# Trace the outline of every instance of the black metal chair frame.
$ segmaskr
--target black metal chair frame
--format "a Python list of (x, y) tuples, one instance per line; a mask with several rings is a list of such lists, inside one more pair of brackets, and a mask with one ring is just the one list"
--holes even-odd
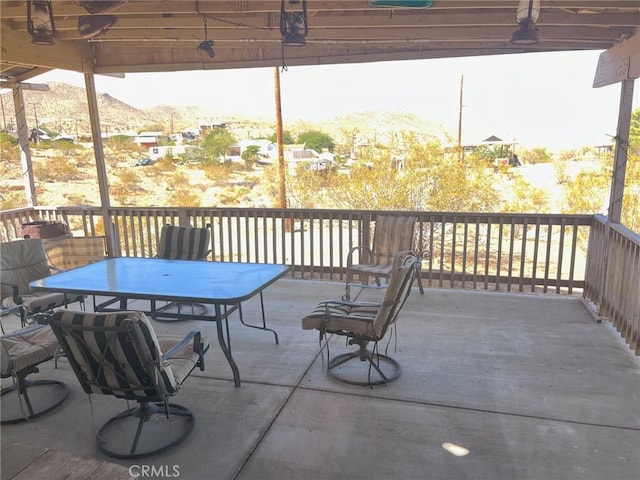
[[(41, 380), (28, 380), (27, 376), (31, 374), (39, 373), (38, 365), (55, 357), (50, 356), (49, 357), (35, 364), (26, 367), (9, 375), (3, 375), (3, 378), (13, 377), (13, 384), (1, 389), (0, 396), (4, 397), (15, 392), (18, 396), (22, 411), (22, 415), (14, 418), (1, 419), (0, 424), (15, 424), (35, 419), (40, 417), (50, 412), (59, 406), (68, 398), (70, 390), (66, 384), (60, 381), (47, 379)], [(59, 391), (52, 401), (48, 403), (36, 410), (30, 397), (30, 392), (36, 391), (42, 387), (49, 387), (52, 386)], [(49, 328), (42, 325), (35, 325), (11, 333), (5, 336), (21, 335), (26, 330), (34, 330), (40, 328)]]
[[(96, 438), (96, 445), (100, 452), (113, 458), (126, 459), (139, 459), (163, 453), (179, 444), (187, 438), (195, 426), (195, 418), (189, 409), (181, 405), (169, 402), (169, 396), (164, 397), (159, 395), (155, 398), (151, 395), (140, 396), (134, 391), (140, 389), (140, 385), (135, 388), (121, 388), (126, 393), (123, 397), (116, 395), (121, 398), (137, 401), (138, 405), (128, 409), (112, 417), (104, 423), (98, 431)], [(138, 449), (145, 424), (157, 416), (165, 417), (168, 422), (173, 417), (182, 417), (186, 426), (185, 430), (175, 439), (171, 439), (157, 448), (141, 452)], [(83, 333), (87, 331), (93, 331), (132, 334), (133, 329), (131, 320), (124, 320), (118, 327), (91, 327), (65, 324), (54, 318), (49, 321), (68, 359), (74, 357), (64, 337), (68, 332), (81, 340)], [(128, 453), (121, 453), (108, 447), (103, 439), (112, 429), (128, 418), (138, 418), (137, 428)], [(208, 351), (209, 345), (202, 345), (200, 332), (192, 331), (178, 343), (161, 356), (168, 360), (192, 341), (194, 345), (194, 351), (199, 354), (199, 359), (185, 377), (186, 380), (196, 367), (204, 371), (204, 354)], [(84, 374), (74, 360), (70, 360), (72, 367), (78, 378), (83, 378)], [(83, 384), (86, 393), (91, 393), (87, 386)]]

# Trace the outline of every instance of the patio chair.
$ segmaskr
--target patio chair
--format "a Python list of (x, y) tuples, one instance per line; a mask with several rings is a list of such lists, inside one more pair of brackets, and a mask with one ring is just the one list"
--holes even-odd
[(43, 240), (43, 244), (46, 256), (49, 262), (49, 267), (55, 271), (65, 271), (87, 265), (107, 258), (106, 249), (105, 236), (97, 236), (95, 237), (65, 237)]
[[(381, 285), (381, 278), (388, 279), (393, 271), (397, 269), (400, 265), (399, 261), (407, 254), (413, 252), (414, 236), (415, 225), (417, 221), (417, 217), (403, 216), (377, 215), (375, 219), (374, 233), (372, 245), (353, 246), (348, 253), (346, 272), (346, 290), (343, 299), (347, 301), (352, 297), (350, 291), (356, 275), (358, 279), (358, 284), (369, 284), (369, 277), (374, 277), (377, 285)], [(419, 269), (416, 276), (421, 295), (424, 293)]]
[(158, 244), (156, 257), (164, 259), (181, 260), (204, 260), (210, 252), (211, 234), (210, 228), (188, 227), (168, 225), (164, 225), (161, 230), (160, 238)]
[(68, 397), (69, 389), (67, 385), (62, 382), (53, 380), (26, 380), (28, 375), (39, 372), (38, 365), (53, 358), (58, 348), (58, 342), (51, 328), (47, 325), (35, 324), (0, 337), (0, 378), (13, 378), (13, 384), (1, 389), (2, 403), (2, 424), (13, 424), (37, 418), (51, 411), (57, 407)]
[[(80, 302), (83, 308), (86, 296), (80, 295), (68, 296), (62, 293), (35, 292), (30, 290), (29, 283), (36, 280), (50, 276), (51, 272), (43, 246), (43, 239), (23, 239), (14, 241), (0, 243), (0, 269), (2, 276), (0, 283), (1, 305), (0, 315), (14, 313), (20, 315), (21, 327), (25, 327), (37, 313), (47, 311), (76, 302)], [(4, 327), (0, 321), (0, 326), (4, 334)]]
[(182, 339), (158, 339), (147, 317), (141, 312), (125, 311), (106, 314), (89, 313), (59, 309), (51, 318), (50, 325), (67, 357), (85, 393), (108, 395), (123, 399), (136, 401), (138, 405), (110, 418), (98, 431), (96, 437), (97, 448), (106, 455), (114, 458), (131, 459), (146, 457), (164, 452), (182, 442), (193, 430), (195, 419), (192, 412), (183, 406), (169, 402), (170, 397), (176, 395), (184, 382), (196, 367), (204, 371), (204, 355), (209, 347), (208, 341), (197, 331), (192, 331)]
[[(359, 346), (358, 351), (342, 354), (328, 360), (327, 372), (329, 376), (341, 382), (356, 385), (372, 386), (389, 383), (401, 375), (401, 367), (396, 360), (378, 351), (378, 343), (395, 323), (402, 308), (409, 295), (419, 267), (419, 258), (410, 252), (403, 259), (401, 265), (392, 272), (386, 287), (361, 285), (361, 289), (380, 289), (384, 296), (380, 301), (354, 302), (339, 300), (322, 301), (313, 311), (302, 319), (302, 329), (318, 329), (321, 348), (326, 344), (329, 358), (328, 342), (322, 343), (330, 333), (346, 337), (349, 345)], [(366, 381), (362, 380), (359, 369), (349, 369), (346, 363), (354, 359), (368, 362), (368, 373)], [(368, 345), (373, 342), (374, 347), (369, 350)]]
[[(173, 260), (204, 260), (210, 254), (211, 233), (210, 228), (188, 227), (168, 225), (164, 225), (162, 228), (158, 245), (156, 257), (159, 258)], [(170, 302), (155, 311), (153, 317), (155, 320), (166, 321), (171, 321), (178, 320), (182, 309), (186, 307), (191, 309), (192, 314), (195, 314), (197, 308), (199, 316), (205, 314), (207, 309), (205, 305), (196, 303)], [(177, 315), (166, 316), (158, 315), (175, 309), (177, 311)]]

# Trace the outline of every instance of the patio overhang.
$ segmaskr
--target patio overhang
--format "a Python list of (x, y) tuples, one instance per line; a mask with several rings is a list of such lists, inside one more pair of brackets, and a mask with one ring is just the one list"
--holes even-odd
[[(516, 11), (518, 3), (499, 0), (438, 0), (428, 8), (384, 8), (373, 6), (366, 0), (334, 1), (310, 1), (307, 6), (308, 32), (304, 48), (287, 47), (283, 53), (280, 25), (281, 1), (143, 0), (127, 2), (106, 13), (115, 17), (115, 22), (104, 33), (88, 38), (80, 32), (78, 20), (89, 15), (88, 11), (72, 0), (52, 2), (55, 28), (53, 45), (35, 45), (31, 43), (27, 27), (26, 1), (5, 1), (1, 12), (3, 53), (1, 63), (1, 75), (14, 81), (24, 81), (30, 72), (15, 70), (16, 66), (69, 70), (102, 74), (258, 67), (297, 65), (335, 64), (537, 52), (551, 52), (577, 50), (606, 50), (635, 35), (640, 24), (640, 9), (636, 0), (560, 0), (543, 2), (537, 23), (539, 43), (530, 45), (512, 44), (509, 39), (517, 28)], [(213, 41), (214, 58), (196, 47), (206, 38)], [(300, 12), (302, 2), (287, 1), (284, 6), (288, 12)]]

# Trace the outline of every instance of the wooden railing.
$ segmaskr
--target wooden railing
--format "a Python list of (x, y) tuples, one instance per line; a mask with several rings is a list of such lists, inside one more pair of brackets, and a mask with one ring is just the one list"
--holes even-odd
[(588, 261), (585, 276), (584, 296), (594, 303), (599, 314), (612, 322), (636, 354), (640, 354), (640, 235), (634, 233), (621, 225), (608, 222), (606, 217), (596, 214), (588, 248)]
[[(586, 243), (593, 220), (591, 215), (488, 214), (417, 212), (389, 212), (287, 209), (249, 209), (111, 208), (110, 214), (115, 233), (112, 256), (150, 257), (154, 255), (161, 226), (165, 224), (190, 224), (194, 226), (210, 226), (212, 230), (211, 260), (287, 264), (295, 277), (343, 280), (347, 254), (352, 245), (369, 245), (376, 214), (410, 215), (418, 217), (415, 239), (416, 250), (423, 255), (422, 276), (427, 286), (492, 290), (567, 293), (579, 293), (584, 286), (584, 268), (586, 256)], [(61, 221), (69, 225), (75, 235), (102, 235), (104, 231), (99, 207), (37, 207), (2, 212), (2, 241), (20, 237), (20, 223), (39, 219)]]
[[(595, 306), (597, 314), (610, 319), (635, 351), (640, 354), (640, 237), (620, 225), (608, 224), (606, 217), (589, 215), (444, 213), (428, 212), (381, 212), (334, 210), (209, 208), (110, 208), (110, 218), (114, 231), (109, 256), (149, 257), (154, 256), (161, 227), (165, 224), (189, 224), (195, 226), (208, 226), (212, 229), (211, 260), (287, 264), (294, 278), (312, 278), (343, 282), (348, 251), (352, 246), (370, 244), (377, 214), (410, 215), (418, 218), (414, 247), (423, 257), (421, 273), (424, 285), (434, 287), (567, 294), (580, 294)], [(37, 220), (61, 221), (67, 224), (75, 236), (104, 235), (104, 227), (100, 209), (96, 207), (37, 207), (0, 212), (0, 235), (3, 242), (21, 237), (20, 224)]]

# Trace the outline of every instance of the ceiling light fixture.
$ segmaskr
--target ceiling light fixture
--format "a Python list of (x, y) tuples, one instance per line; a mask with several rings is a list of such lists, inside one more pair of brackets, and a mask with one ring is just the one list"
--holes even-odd
[(51, 0), (27, 0), (27, 31), (32, 37), (32, 43), (39, 45), (53, 45), (55, 42), (55, 35), (56, 31)]
[[(283, 45), (301, 47), (306, 45), (306, 37), (308, 33), (307, 10), (307, 0), (302, 0), (302, 11), (286, 12), (285, 5), (285, 0), (281, 0), (280, 31), (281, 32)], [(300, 3), (300, 0), (289, 0), (290, 5)]]
[(209, 57), (213, 58), (215, 57), (215, 53), (213, 49), (214, 41), (209, 39), (208, 40), (207, 19), (206, 15), (203, 15), (204, 33), (205, 40), (204, 40), (198, 45), (197, 50), (201, 50), (205, 52)]
[(112, 11), (125, 3), (129, 0), (75, 0), (76, 5), (83, 7), (89, 13), (93, 15), (95, 14), (106, 13)]
[(519, 25), (519, 27), (513, 34), (510, 40), (510, 43), (518, 45), (530, 45), (539, 43), (538, 32), (536, 25), (540, 12), (540, 0), (520, 0), (516, 14), (516, 20)]
[(78, 18), (78, 31), (81, 37), (85, 39), (90, 39), (106, 32), (116, 21), (116, 17), (112, 15), (83, 15)]

